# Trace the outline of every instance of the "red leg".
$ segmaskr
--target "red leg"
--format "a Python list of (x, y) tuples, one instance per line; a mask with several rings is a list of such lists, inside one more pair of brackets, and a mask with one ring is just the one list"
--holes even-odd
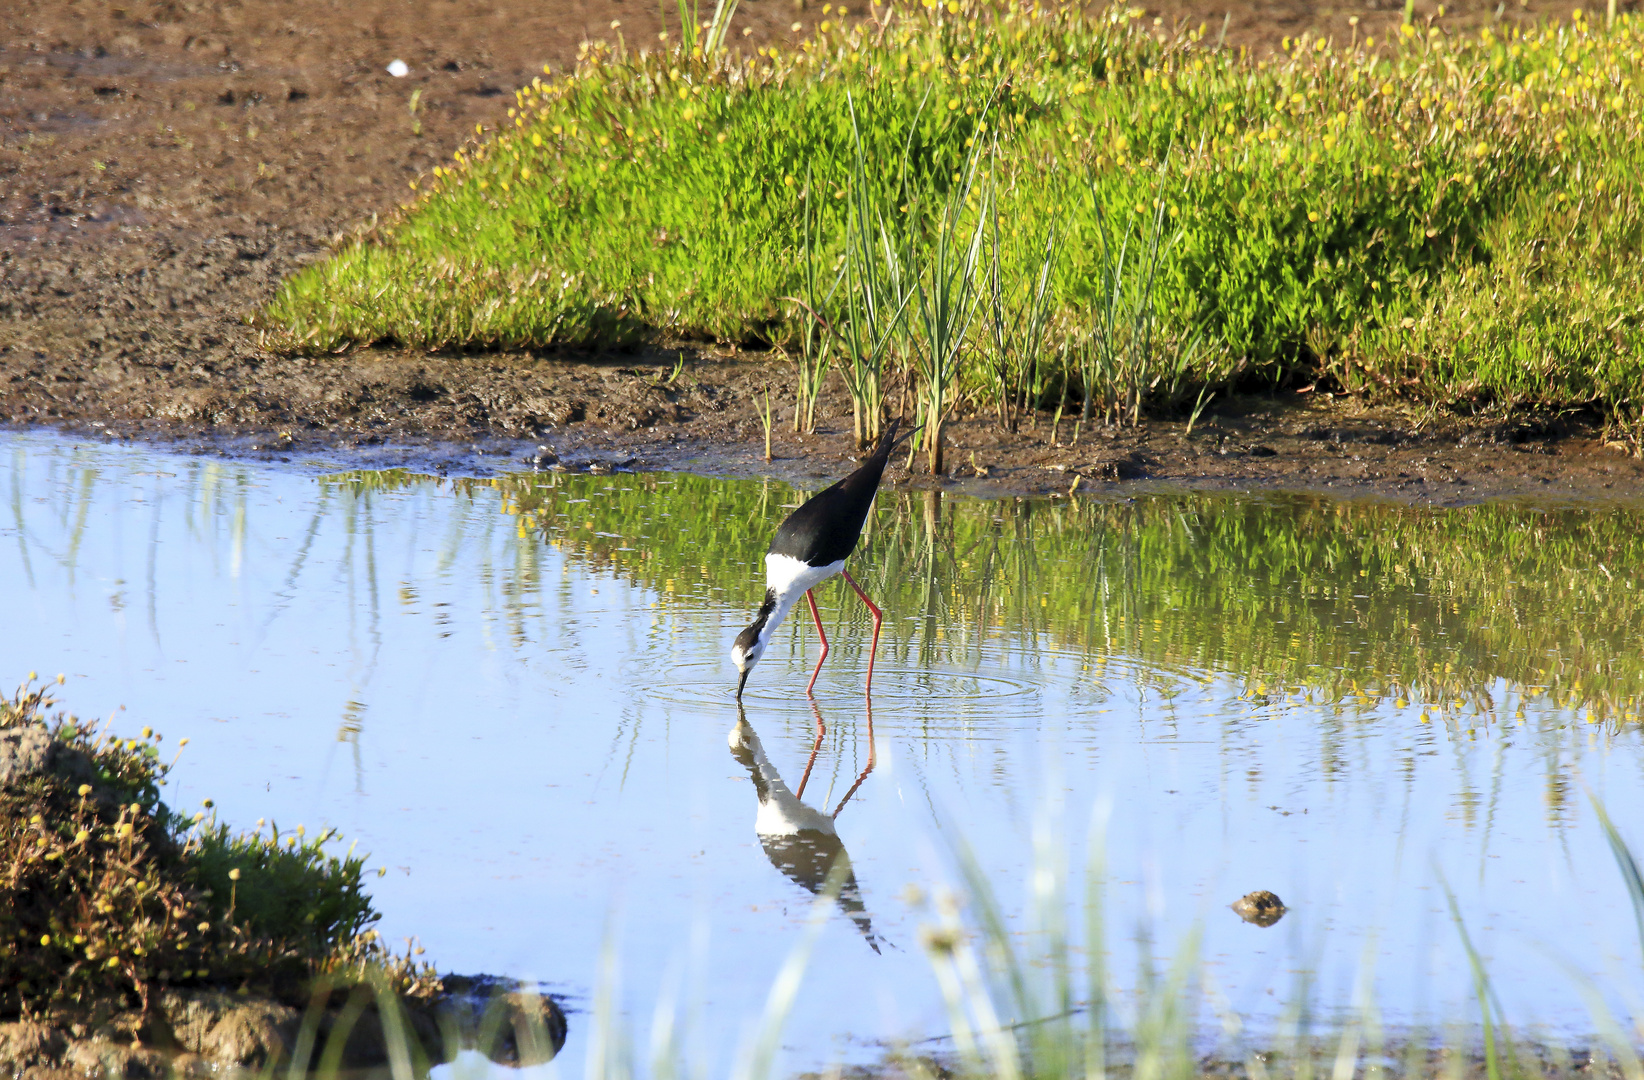
[(829, 645), (825, 635), (819, 613), (811, 591), (807, 590), (806, 596), (819, 638), (821, 642), (821, 654), (810, 681), (807, 686), (807, 695), (812, 697), (815, 682), (820, 672), (823, 663), (829, 653)]
[[(865, 689), (866, 694), (871, 700), (871, 684), (874, 662), (883, 618), (881, 610), (872, 602), (861, 588), (846, 571), (842, 571), (844, 577), (871, 612), (874, 625)], [(871, 733), (871, 713), (869, 723)]]
[(821, 746), (826, 734), (826, 728), (818, 706), (813, 698), (811, 705), (816, 726), (816, 733), (812, 749), (808, 758), (801, 780), (795, 793), (796, 799), (802, 797), (818, 755)]

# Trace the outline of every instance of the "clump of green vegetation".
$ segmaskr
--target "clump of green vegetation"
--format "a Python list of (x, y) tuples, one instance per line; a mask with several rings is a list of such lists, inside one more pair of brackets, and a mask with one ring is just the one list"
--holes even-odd
[[(1643, 334), (1644, 24), (1632, 17), (1459, 37), (1437, 22), (1404, 24), (1395, 42), (1300, 37), (1270, 60), (1211, 46), (1200, 29), (1169, 36), (1122, 6), (1101, 14), (966, 2), (889, 7), (876, 22), (824, 20), (798, 51), (736, 55), (687, 39), (659, 52), (592, 44), (572, 73), (521, 89), (507, 127), (465, 146), (419, 185), (415, 202), (381, 229), (290, 279), (259, 319), (276, 345), (314, 351), (389, 339), (419, 345), (549, 346), (690, 337), (803, 344), (807, 368), (830, 353), (873, 416), (890, 385), (934, 409), (991, 407), (1008, 427), (1014, 410), (1082, 400), (1082, 415), (1132, 419), (1148, 408), (1191, 403), (1230, 381), (1326, 380), (1344, 390), (1471, 407), (1529, 402), (1600, 406), (1619, 419), (1639, 415)], [(934, 318), (939, 296), (960, 306)], [(832, 345), (814, 349), (818, 325)]]
[(159, 794), (171, 765), (160, 758), (161, 735), (145, 727), (138, 738), (122, 739), (53, 709), (57, 702), (32, 676), (12, 698), (0, 701), (0, 925), (0, 1016), (115, 999), (147, 1007), (153, 993), (175, 986), (241, 986), (285, 998), (300, 997), (314, 974), (363, 978), (368, 966), (382, 966), (400, 992), (423, 996), (439, 989), (431, 971), (388, 953), (371, 925), (379, 918), (361, 884), (362, 857), (327, 853), (331, 830), (309, 837), (272, 830), (235, 834), (207, 808), (188, 816), (165, 805)]

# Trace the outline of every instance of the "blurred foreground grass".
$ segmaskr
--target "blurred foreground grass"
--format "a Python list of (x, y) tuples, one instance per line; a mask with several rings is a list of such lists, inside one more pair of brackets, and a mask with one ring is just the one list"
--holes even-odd
[(1219, 48), (1200, 27), (1173, 36), (1124, 6), (1090, 18), (1078, 8), (964, 2), (874, 8), (874, 20), (824, 18), (815, 37), (791, 53), (732, 54), (686, 30), (658, 47), (594, 43), (571, 72), (522, 88), (504, 129), (478, 136), (424, 182), (405, 211), (288, 281), (259, 318), (275, 345), (316, 352), (383, 340), (429, 347), (591, 345), (683, 338), (784, 343), (797, 357), (800, 395), (831, 365), (844, 376), (866, 435), (882, 411), (908, 405), (995, 411), (1008, 428), (1020, 410), (1071, 403), (1087, 419), (1194, 403), (1224, 385), (1325, 379), (1342, 389), (1473, 408), (1502, 402), (1597, 407), (1619, 421), (1639, 422), (1644, 331), (1644, 25), (1635, 16), (1457, 36), (1438, 21), (1405, 24), (1395, 41), (1296, 39), (1271, 60)]

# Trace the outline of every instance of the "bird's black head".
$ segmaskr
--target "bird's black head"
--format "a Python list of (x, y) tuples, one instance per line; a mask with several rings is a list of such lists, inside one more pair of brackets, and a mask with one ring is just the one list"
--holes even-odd
[(752, 623), (738, 634), (733, 645), (731, 656), (740, 674), (736, 696), (740, 698), (748, 676), (761, 658), (768, 643), (769, 635), (767, 631), (770, 617), (776, 606), (776, 595), (774, 590), (767, 589), (766, 596)]

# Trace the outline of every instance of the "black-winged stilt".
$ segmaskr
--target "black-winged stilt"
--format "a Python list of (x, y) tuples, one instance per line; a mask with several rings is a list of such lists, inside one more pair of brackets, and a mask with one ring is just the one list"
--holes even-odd
[(867, 461), (848, 476), (809, 499), (781, 523), (765, 557), (767, 591), (752, 623), (737, 636), (730, 654), (740, 673), (736, 696), (740, 699), (748, 677), (763, 655), (775, 631), (802, 594), (807, 601), (822, 645), (821, 655), (806, 690), (810, 695), (829, 649), (811, 589), (836, 575), (842, 575), (870, 610), (874, 625), (865, 691), (870, 694), (873, 665), (883, 614), (844, 568), (846, 558), (853, 552), (872, 507), (895, 437), (898, 421), (892, 418)]

